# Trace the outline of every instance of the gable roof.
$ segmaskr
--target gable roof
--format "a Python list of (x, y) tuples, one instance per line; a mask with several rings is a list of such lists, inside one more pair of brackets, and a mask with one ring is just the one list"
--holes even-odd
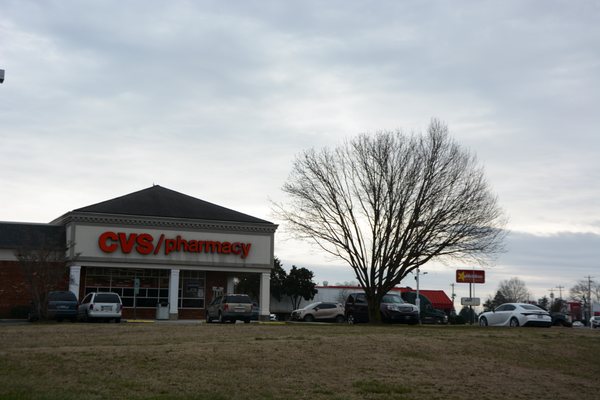
[(271, 222), (254, 217), (165, 188), (158, 185), (154, 186), (132, 193), (75, 210), (72, 212), (79, 213), (112, 214), (172, 218), (238, 222), (264, 224), (272, 224)]

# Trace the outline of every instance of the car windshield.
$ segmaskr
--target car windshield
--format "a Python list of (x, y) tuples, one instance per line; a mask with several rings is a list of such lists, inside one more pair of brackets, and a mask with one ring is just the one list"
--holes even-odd
[(545, 311), (540, 308), (536, 306), (527, 304), (522, 304), (521, 307), (527, 310), (536, 311)]
[(238, 303), (251, 304), (252, 302), (251, 303), (250, 297), (246, 296), (238, 295), (231, 295), (227, 297), (225, 302), (230, 303)]
[(97, 303), (120, 303), (120, 301), (118, 295), (114, 294), (102, 293), (104, 294), (99, 294), (95, 297), (94, 301)]
[(76, 297), (75, 296), (72, 292), (50, 292), (48, 295), (48, 300), (51, 301), (77, 301)]
[(384, 303), (394, 303), (399, 304), (404, 303), (400, 296), (394, 295), (384, 295), (381, 302)]

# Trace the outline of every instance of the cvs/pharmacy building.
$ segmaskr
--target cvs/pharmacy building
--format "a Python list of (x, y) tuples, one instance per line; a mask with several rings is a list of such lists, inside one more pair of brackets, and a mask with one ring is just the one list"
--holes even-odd
[(0, 317), (9, 317), (11, 310), (28, 305), (31, 300), (28, 284), (16, 256), (19, 249), (25, 246), (31, 248), (53, 242), (63, 243), (68, 250), (64, 279), (56, 283), (56, 289), (71, 290), (81, 299), (89, 292), (116, 292), (122, 297), (125, 318), (133, 316), (134, 310), (137, 317), (154, 318), (158, 304), (168, 305), (170, 319), (203, 319), (206, 305), (217, 295), (234, 292), (234, 279), (242, 273), (259, 274), (260, 280), (259, 317), (267, 319), (269, 314), (269, 281), (274, 259), (274, 235), (278, 225), (156, 185), (146, 189), (69, 212), (47, 224), (0, 222)]

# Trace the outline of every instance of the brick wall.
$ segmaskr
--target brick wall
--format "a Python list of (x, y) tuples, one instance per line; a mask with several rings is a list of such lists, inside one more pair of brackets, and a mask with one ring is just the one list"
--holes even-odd
[[(32, 300), (30, 286), (27, 282), (19, 264), (17, 261), (0, 261), (0, 318), (9, 318), (13, 317), (18, 308), (28, 307)], [(68, 290), (68, 276), (65, 269), (65, 277), (53, 285), (55, 290)], [(62, 266), (57, 264), (57, 268)]]

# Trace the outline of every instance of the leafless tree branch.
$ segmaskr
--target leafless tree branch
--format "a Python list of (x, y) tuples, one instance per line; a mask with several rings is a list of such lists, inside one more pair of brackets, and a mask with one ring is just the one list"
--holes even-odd
[(400, 132), (379, 132), (373, 135), (363, 134), (335, 149), (307, 150), (296, 159), (290, 176), (282, 190), (290, 197), (287, 205), (275, 204), (275, 213), (286, 222), (296, 237), (313, 241), (326, 252), (348, 263), (353, 269), (368, 298), (379, 303), (380, 298), (416, 267), (434, 259), (470, 259), (483, 264), (503, 249), (505, 219), (496, 197), (492, 194), (481, 167), (474, 156), (450, 138), (447, 127), (438, 120), (432, 120), (426, 135), (407, 135)]

